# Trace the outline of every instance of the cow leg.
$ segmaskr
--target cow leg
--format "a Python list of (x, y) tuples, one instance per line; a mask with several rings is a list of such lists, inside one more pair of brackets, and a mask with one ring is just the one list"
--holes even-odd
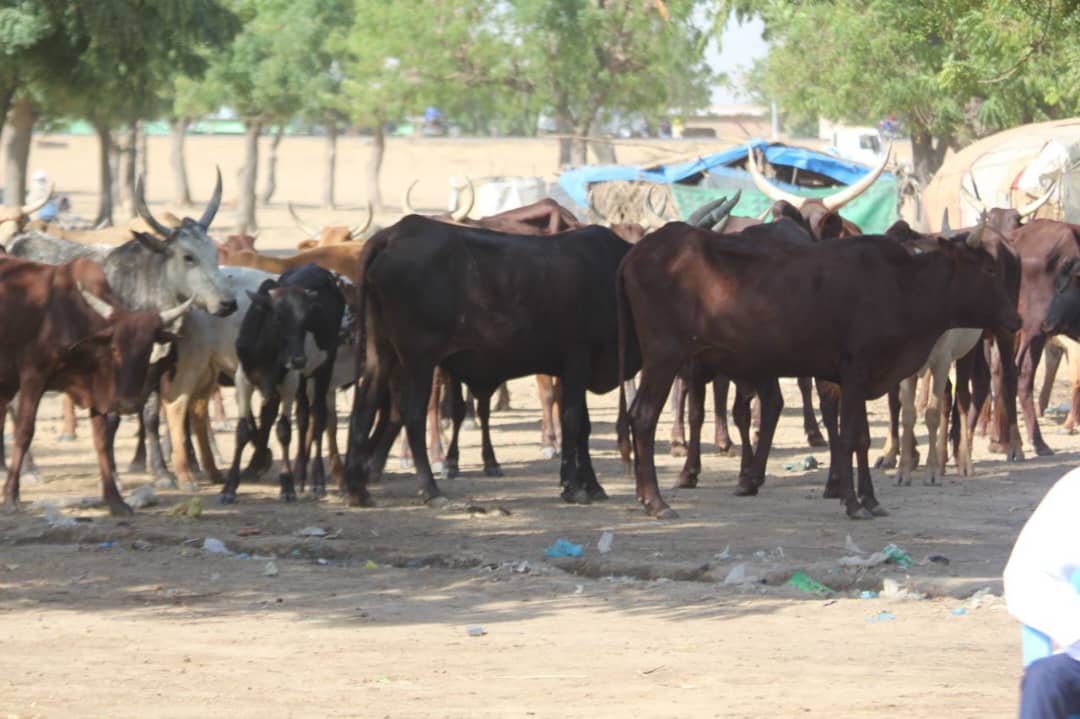
[[(28, 448), (24, 456), (23, 466), (20, 476), (21, 483), (28, 484), (39, 484), (43, 482), (40, 472), (33, 457), (32, 451)], [(3, 424), (6, 415), (10, 410), (14, 425), (15, 416), (13, 411), (6, 402), (0, 405), (0, 467), (6, 467), (4, 462), (3, 431)]]
[(807, 441), (810, 447), (824, 447), (828, 445), (820, 431), (815, 414), (813, 405), (812, 378), (808, 377), (799, 377), (797, 381), (802, 400), (802, 405), (804, 428), (807, 437)]
[[(272, 428), (277, 415), (280, 399), (275, 403), (271, 403), (268, 397), (263, 397), (258, 423), (253, 422), (251, 440), (254, 450), (251, 458), (241, 477), (246, 481), (256, 481), (273, 467), (273, 456), (269, 446), (269, 439)], [(254, 391), (250, 386), (250, 380), (244, 380), (249, 382), (248, 411), (250, 413), (250, 393)], [(237, 370), (238, 374), (243, 370)]]
[(1048, 447), (1043, 439), (1035, 412), (1033, 393), (1035, 375), (1040, 360), (1045, 337), (1040, 334), (1030, 339), (1025, 348), (1021, 350), (1022, 361), (1020, 371), (1017, 396), (1023, 411), (1029, 441), (1038, 456), (1048, 456), (1053, 454), (1053, 450)]
[(23, 383), (18, 395), (12, 454), (8, 469), (4, 490), (4, 506), (9, 511), (15, 511), (20, 497), (19, 480), (23, 462), (34, 434), (37, 409), (44, 390), (44, 383), (32, 384)]
[(875, 461), (875, 467), (889, 469), (897, 467), (897, 462), (899, 451), (899, 418), (901, 406), (899, 385), (889, 390), (887, 395), (888, 411), (888, 432), (882, 455)]
[(466, 411), (466, 417), (467, 425), (470, 429), (474, 429), (478, 428), (478, 423), (475, 410), (475, 398), (471, 389), (466, 387), (465, 393)]
[(64, 393), (61, 398), (62, 412), (62, 426), (60, 434), (56, 438), (56, 442), (71, 442), (76, 440), (77, 422), (75, 406), (74, 402), (68, 394)]
[(858, 497), (865, 511), (874, 516), (887, 516), (888, 512), (881, 506), (875, 496), (868, 458), (869, 449), (871, 441), (868, 421), (866, 415), (864, 401), (861, 423), (857, 425), (857, 433), (855, 439), (855, 452), (858, 476)]
[(298, 439), (298, 451), (294, 465), (296, 483), (301, 494), (306, 491), (307, 483), (307, 467), (309, 454), (311, 446), (309, 439), (313, 441), (314, 423), (312, 419), (313, 408), (308, 394), (309, 384), (308, 378), (301, 376), (298, 379), (298, 389), (295, 395), (296, 409), (295, 413)]
[(585, 350), (579, 349), (568, 354), (562, 377), (562, 400), (561, 417), (563, 433), (562, 452), (560, 472), (561, 496), (568, 503), (587, 504), (591, 501), (586, 487), (579, 460), (579, 449), (585, 417), (585, 402), (586, 384), (590, 369), (589, 357)]
[(445, 383), (447, 373), (437, 366), (434, 371), (431, 389), (426, 411), (428, 440), (428, 455), (434, 472), (442, 473), (445, 467), (445, 452), (443, 447), (440, 417), (441, 412), (440, 401), (440, 390)]
[(190, 396), (186, 394), (181, 394), (176, 399), (165, 402), (165, 407), (169, 433), (172, 439), (172, 454), (173, 464), (179, 485), (184, 491), (193, 492), (198, 490), (196, 479), (191, 467), (186, 446), (185, 426), (190, 402)]
[(336, 405), (337, 391), (336, 387), (330, 387), (325, 400), (327, 407), (326, 431), (327, 453), (330, 459), (330, 473), (336, 483), (339, 492), (345, 492), (344, 475), (344, 468), (337, 439), (337, 429), (338, 421)]
[(686, 382), (684, 375), (686, 367), (676, 377), (673, 384), (671, 396), (671, 404), (673, 416), (671, 434), (671, 456), (676, 457), (686, 457), (687, 451), (683, 417), (685, 413), (686, 395)]
[(294, 481), (294, 468), (290, 458), (291, 420), (293, 405), (296, 400), (301, 381), (298, 372), (288, 372), (268, 403), (272, 403), (279, 398), (281, 407), (276, 427), (276, 435), (282, 451), (284, 470), (279, 474), (280, 492), (280, 499), (285, 502), (295, 502), (297, 497)]
[[(736, 495), (754, 495), (765, 482), (767, 462), (776, 428), (783, 406), (783, 401), (778, 379), (757, 383), (754, 387), (760, 409), (760, 423), (757, 442), (749, 466), (740, 469), (739, 487), (742, 491), (737, 490)], [(754, 488), (752, 492), (746, 491), (750, 487)]]
[(5, 456), (5, 433), (4, 433), (7, 414), (9, 408), (8, 401), (0, 399), (0, 466), (6, 474), (7, 466)]
[(973, 476), (971, 425), (968, 420), (973, 410), (972, 395), (972, 384), (975, 361), (973, 352), (981, 351), (980, 343), (976, 343), (975, 349), (956, 361), (956, 383), (954, 420), (950, 435), (954, 436), (959, 433), (958, 441), (954, 443), (954, 455), (959, 475), (967, 477)]
[(463, 395), (462, 382), (448, 373), (445, 390), (448, 403), (449, 416), (451, 420), (451, 437), (444, 463), (443, 478), (450, 479), (457, 477), (459, 473), (459, 444), (460, 430), (466, 414), (466, 405)]
[(912, 474), (915, 466), (914, 429), (916, 418), (916, 396), (918, 375), (904, 378), (900, 383), (899, 394), (901, 409), (901, 437), (900, 442), (899, 465), (896, 477), (897, 485), (910, 486)]
[(997, 360), (995, 364), (997, 375), (998, 399), (996, 417), (1001, 438), (1008, 438), (1006, 461), (1022, 461), (1024, 457), (1017, 416), (1018, 374), (1014, 351), (1015, 339), (1014, 333), (1005, 331), (995, 335), (994, 342), (997, 349)]
[(729, 393), (730, 381), (725, 375), (718, 375), (712, 379), (714, 406), (714, 421), (715, 425), (714, 436), (714, 443), (719, 453), (731, 456), (734, 450), (729, 431), (727, 416), (728, 412), (727, 407)]
[(938, 435), (942, 425), (942, 413), (941, 408), (945, 401), (946, 385), (948, 378), (949, 363), (945, 362), (942, 366), (931, 368), (929, 375), (925, 380), (930, 387), (930, 396), (925, 409), (924, 419), (928, 433), (928, 476), (924, 483), (934, 485), (945, 475), (946, 461), (945, 451), (948, 444)]
[[(351, 506), (375, 506), (367, 488), (370, 464), (375, 460), (371, 433), (378, 414), (384, 430), (389, 421), (388, 411), (379, 412), (382, 401), (388, 395), (386, 379), (380, 374), (366, 372), (364, 377), (356, 386), (353, 396), (353, 403), (350, 412), (346, 448), (345, 473), (346, 503)], [(392, 445), (396, 433), (388, 439)]]
[[(676, 514), (661, 497), (657, 480), (654, 455), (656, 426), (675, 377), (678, 365), (670, 366), (647, 366), (642, 370), (640, 383), (635, 398), (628, 411), (634, 449), (634, 465), (636, 498), (644, 506), (647, 513), (660, 518), (675, 518)], [(568, 428), (564, 425), (564, 449)], [(567, 394), (564, 387), (564, 402)]]
[(1038, 416), (1043, 417), (1048, 406), (1057, 372), (1062, 358), (1065, 353), (1063, 347), (1056, 342), (1048, 342), (1044, 348), (1045, 360), (1043, 382), (1039, 392), (1037, 407)]
[(332, 392), (330, 385), (332, 365), (328, 365), (319, 370), (310, 381), (314, 386), (310, 402), (313, 406), (313, 412), (315, 428), (315, 446), (311, 461), (312, 469), (312, 495), (316, 498), (326, 497), (326, 478), (322, 455), (322, 440), (328, 426), (328, 415), (332, 413), (328, 400)]
[(491, 477), (502, 477), (503, 473), (496, 459), (490, 435), (490, 408), (491, 392), (481, 389), (477, 394), (477, 414), (481, 424), (482, 457), (485, 475)]
[(136, 436), (136, 447), (135, 454), (128, 467), (128, 473), (142, 473), (146, 471), (147, 462), (146, 459), (146, 432), (145, 423), (142, 412), (137, 414), (137, 420), (138, 424)]
[(91, 409), (91, 420), (93, 429), (94, 443), (98, 458), (99, 469), (102, 482), (102, 498), (109, 507), (111, 516), (129, 516), (133, 514), (131, 507), (124, 502), (116, 482), (115, 460), (113, 454), (113, 443), (119, 423), (119, 417), (114, 414), (103, 414)]
[(192, 402), (190, 414), (192, 431), (205, 475), (210, 483), (217, 484), (222, 484), (224, 479), (216, 464), (214, 453), (211, 446), (210, 425), (210, 406), (208, 398), (203, 397)]
[(756, 494), (756, 489), (751, 482), (744, 485), (743, 480), (744, 471), (751, 465), (753, 459), (754, 447), (751, 437), (751, 428), (752, 420), (751, 403), (754, 395), (743, 383), (736, 383), (736, 392), (732, 410), (732, 416), (740, 435), (741, 443), (741, 456), (739, 477), (735, 492), (737, 496), (751, 496)]
[(509, 391), (506, 382), (500, 384), (497, 391), (495, 404), (492, 409), (494, 412), (509, 411), (511, 407)]
[[(691, 360), (683, 370), (685, 380), (681, 383), (684, 387), (683, 398), (688, 406), (689, 442), (685, 449), (686, 458), (678, 480), (677, 486), (681, 488), (696, 488), (701, 470), (701, 436), (704, 419), (704, 406), (707, 377), (699, 362)], [(681, 417), (681, 410), (675, 416)], [(675, 384), (680, 384), (678, 379)]]
[[(840, 499), (843, 495), (843, 490), (841, 484), (840, 467), (844, 459), (840, 448), (839, 431), (840, 387), (834, 383), (819, 379), (815, 379), (822, 415), (823, 423), (826, 429), (830, 451), (830, 459), (826, 485), (823, 494), (823, 498)], [(897, 397), (897, 407), (899, 402)]]
[(589, 440), (591, 433), (591, 422), (588, 411), (587, 405), (583, 405), (584, 409), (581, 426), (581, 434), (578, 445), (578, 458), (579, 474), (584, 484), (590, 500), (595, 501), (600, 501), (608, 499), (608, 495), (599, 482), (592, 464), (589, 448)]
[(414, 462), (418, 481), (418, 493), (424, 503), (434, 506), (444, 506), (447, 502), (436, 484), (430, 465), (427, 452), (425, 432), (425, 420), (426, 410), (430, 396), (434, 367), (428, 365), (419, 367), (405, 369), (402, 373), (398, 395), (399, 412), (406, 431)]
[[(839, 442), (843, 458), (840, 464), (840, 481), (843, 491), (843, 498), (848, 516), (853, 519), (868, 519), (874, 516), (870, 509), (861, 503), (855, 491), (851, 458), (858, 448), (869, 435), (865, 409), (865, 393), (856, 382), (848, 382), (841, 385), (840, 408), (840, 427)], [(859, 488), (864, 496), (868, 496), (872, 503), (876, 506), (868, 471), (865, 486)], [(912, 409), (914, 405), (914, 394), (915, 386), (911, 386), (910, 393)], [(904, 453), (901, 452), (900, 462), (904, 463)], [(903, 386), (901, 390), (903, 396), (904, 391)]]
[(198, 459), (192, 438), (192, 425), (191, 416), (192, 408), (197, 400), (193, 398), (190, 405), (188, 414), (184, 417), (184, 433), (184, 445), (190, 467), (195, 474), (202, 474), (202, 469), (201, 464)]
[(148, 397), (147, 402), (143, 409), (140, 419), (145, 432), (150, 472), (155, 479), (155, 485), (161, 487), (174, 488), (178, 486), (176, 475), (168, 469), (165, 463), (160, 431), (161, 419), (161, 400), (159, 391), (152, 391)]
[(232, 426), (227, 417), (222, 394), (220, 386), (215, 386), (212, 397), (213, 404), (212, 429), (219, 431), (230, 431)]
[(538, 375), (536, 377), (538, 395), (541, 408), (541, 452), (545, 459), (553, 459), (557, 452), (556, 447), (555, 425), (553, 412), (555, 403), (555, 397), (554, 378), (549, 375)]
[(234, 376), (236, 400), (238, 409), (238, 418), (235, 431), (235, 445), (232, 463), (220, 496), (220, 502), (227, 503), (235, 503), (239, 483), (241, 478), (240, 468), (242, 459), (242, 454), (247, 444), (255, 439), (257, 432), (254, 416), (251, 407), (251, 401), (253, 387), (241, 367)]

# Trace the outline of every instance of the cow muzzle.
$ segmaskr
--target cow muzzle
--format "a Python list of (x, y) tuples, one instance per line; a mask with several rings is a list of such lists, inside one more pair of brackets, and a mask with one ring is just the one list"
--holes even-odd
[(226, 317), (235, 312), (238, 308), (238, 302), (234, 299), (229, 299), (220, 301), (217, 309), (213, 314), (218, 317)]

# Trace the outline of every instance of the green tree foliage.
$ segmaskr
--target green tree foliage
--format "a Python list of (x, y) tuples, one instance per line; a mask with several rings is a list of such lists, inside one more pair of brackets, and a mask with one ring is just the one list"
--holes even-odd
[(925, 177), (937, 169), (949, 147), (958, 147), (983, 134), (1015, 124), (1076, 114), (1080, 94), (1076, 39), (1080, 34), (1080, 12), (1075, 3), (1026, 0), (938, 0), (914, 3), (898, 0), (792, 2), (785, 0), (729, 0), (723, 9), (744, 17), (758, 12), (764, 20), (771, 47), (764, 69), (764, 94), (778, 101), (792, 123), (822, 116), (851, 122), (874, 123), (889, 112), (898, 115), (912, 136), (917, 173)]

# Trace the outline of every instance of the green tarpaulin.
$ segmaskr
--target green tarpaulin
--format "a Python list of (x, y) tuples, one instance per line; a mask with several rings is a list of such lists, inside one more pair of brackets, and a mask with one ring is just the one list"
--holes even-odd
[[(686, 219), (696, 208), (723, 196), (731, 196), (737, 189), (742, 189), (741, 201), (733, 211), (735, 215), (756, 217), (772, 205), (773, 201), (759, 191), (750, 179), (744, 183), (732, 178), (712, 177), (711, 182), (718, 184), (724, 183), (725, 187), (697, 187), (678, 184), (669, 185), (681, 219)], [(879, 178), (867, 191), (844, 206), (840, 211), (841, 216), (858, 225), (866, 234), (881, 234), (898, 219), (897, 210), (897, 184), (895, 178)], [(798, 194), (808, 197), (823, 197), (837, 192), (842, 188), (827, 188), (816, 190), (802, 189)]]

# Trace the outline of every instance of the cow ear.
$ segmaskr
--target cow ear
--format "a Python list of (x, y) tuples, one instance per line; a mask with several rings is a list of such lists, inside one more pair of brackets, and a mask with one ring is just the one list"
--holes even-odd
[(72, 344), (62, 351), (61, 363), (74, 363), (78, 361), (78, 358), (86, 353), (91, 353), (99, 350), (103, 347), (110, 345), (114, 336), (114, 327), (108, 327), (96, 333), (80, 339)]
[(134, 238), (141, 244), (157, 254), (166, 254), (166, 244), (154, 236), (149, 234), (136, 231), (133, 231)]

